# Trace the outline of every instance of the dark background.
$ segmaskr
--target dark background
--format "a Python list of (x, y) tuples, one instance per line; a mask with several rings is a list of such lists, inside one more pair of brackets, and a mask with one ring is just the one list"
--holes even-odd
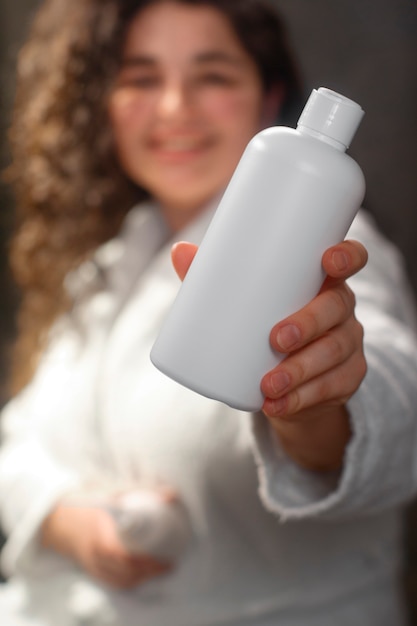
[[(367, 181), (366, 207), (375, 215), (380, 227), (403, 251), (413, 287), (417, 293), (417, 250), (415, 244), (417, 228), (417, 179), (416, 156), (417, 132), (417, 0), (272, 0), (287, 19), (291, 38), (298, 55), (307, 95), (313, 87), (325, 86), (340, 92), (360, 103), (366, 114), (352, 146), (351, 153), (363, 168)], [(0, 156), (2, 168), (7, 162), (6, 133), (13, 94), (13, 71), (16, 55), (31, 16), (40, 0), (0, 0)], [(7, 239), (12, 221), (12, 201), (4, 185), (0, 185), (0, 405), (8, 397), (3, 388), (8, 361), (8, 348), (13, 335), (16, 298), (6, 263)], [(413, 623), (417, 624), (417, 536), (417, 513), (411, 507), (408, 517), (407, 555), (409, 561), (404, 583), (409, 596)]]

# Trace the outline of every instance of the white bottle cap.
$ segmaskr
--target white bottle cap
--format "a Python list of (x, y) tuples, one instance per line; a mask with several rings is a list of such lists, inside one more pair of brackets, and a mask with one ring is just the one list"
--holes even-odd
[(320, 87), (318, 90), (314, 89), (311, 94), (299, 119), (298, 125), (304, 128), (329, 138), (342, 144), (347, 148), (352, 140), (364, 114), (362, 108), (355, 102), (327, 88)]

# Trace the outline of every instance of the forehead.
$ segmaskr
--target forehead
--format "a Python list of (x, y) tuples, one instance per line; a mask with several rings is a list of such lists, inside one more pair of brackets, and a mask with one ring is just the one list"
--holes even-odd
[(206, 5), (195, 6), (169, 1), (162, 1), (149, 6), (139, 11), (133, 19), (127, 31), (124, 47), (124, 57), (139, 56), (144, 56), (156, 59), (168, 57), (172, 59), (180, 59), (193, 58), (208, 52), (223, 52), (241, 61), (251, 61), (228, 19), (219, 9)]

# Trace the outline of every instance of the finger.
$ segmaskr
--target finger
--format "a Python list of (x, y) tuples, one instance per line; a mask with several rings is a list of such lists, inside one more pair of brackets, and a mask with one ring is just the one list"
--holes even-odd
[(299, 386), (346, 361), (355, 351), (362, 352), (363, 328), (355, 318), (350, 318), (346, 323), (335, 328), (299, 351), (291, 354), (276, 367), (265, 375), (261, 382), (261, 389), (265, 396), (272, 399), (277, 399)]
[(116, 589), (129, 589), (135, 587), (142, 582), (142, 578), (136, 573), (132, 574), (131, 572), (114, 572), (112, 571), (108, 572), (104, 570), (100, 570), (97, 576), (101, 581), (112, 587)]
[(353, 291), (343, 282), (337, 284), (332, 287), (323, 291), (308, 304), (300, 310), (274, 326), (270, 334), (270, 342), (272, 347), (279, 352), (284, 353), (294, 352), (345, 321), (353, 313), (355, 305), (355, 299)]
[(180, 279), (183, 280), (196, 253), (198, 248), (196, 245), (186, 242), (179, 242), (174, 244), (171, 251), (171, 256), (175, 271), (176, 271)]
[(339, 244), (328, 249), (324, 254), (322, 260), (323, 268), (327, 275), (334, 278), (345, 279), (360, 271), (366, 265), (368, 258), (368, 254), (366, 248), (359, 242), (351, 240), (346, 240)]
[(107, 560), (103, 559), (98, 565), (98, 571), (101, 579), (114, 586), (122, 588), (136, 585), (151, 578), (165, 574), (172, 570), (172, 565), (167, 562), (158, 561), (150, 557), (144, 556), (130, 556), (130, 559), (115, 561), (111, 559)]
[(319, 376), (310, 380), (277, 399), (266, 398), (263, 407), (264, 413), (270, 418), (280, 418), (305, 419), (305, 412), (314, 407), (314, 414), (317, 414), (317, 405), (323, 406), (335, 404), (344, 405), (358, 388), (366, 372), (366, 364), (363, 356), (356, 353), (338, 367), (330, 369)]
[(135, 587), (153, 578), (167, 573), (166, 569), (162, 570), (142, 571), (127, 571), (115, 572), (111, 571), (109, 572), (102, 570), (97, 574), (97, 578), (109, 585), (117, 589), (127, 589)]
[(149, 571), (154, 569), (156, 570), (163, 569), (170, 566), (169, 562), (165, 560), (159, 559), (145, 553), (123, 551), (118, 554), (105, 553), (97, 555), (97, 562), (101, 564), (102, 567), (108, 571), (120, 572), (123, 570), (130, 570), (139, 572), (143, 570)]

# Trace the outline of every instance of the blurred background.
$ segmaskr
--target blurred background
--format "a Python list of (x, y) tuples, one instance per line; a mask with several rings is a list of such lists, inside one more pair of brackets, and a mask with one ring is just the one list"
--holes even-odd
[[(325, 86), (334, 89), (359, 102), (367, 113), (351, 148), (351, 153), (363, 168), (367, 181), (366, 207), (375, 215), (381, 228), (402, 250), (406, 259), (411, 280), (417, 292), (417, 250), (414, 242), (417, 229), (417, 179), (416, 156), (417, 130), (417, 0), (363, 0), (356, 2), (344, 0), (269, 0), (279, 8), (286, 19), (291, 39), (299, 58), (301, 74), (308, 94), (313, 87)], [(41, 0), (0, 0), (0, 65), (1, 81), (0, 104), (0, 154), (2, 167), (7, 163), (7, 150), (5, 139), (13, 95), (15, 58), (31, 18)], [(0, 341), (5, 345), (13, 330), (13, 316), (15, 299), (6, 264), (6, 242), (12, 219), (12, 200), (3, 184), (0, 193), (0, 273), (1, 307)], [(0, 380), (7, 364), (7, 353), (2, 349), (0, 360)]]
[[(291, 40), (299, 58), (301, 74), (308, 94), (313, 87), (325, 86), (340, 92), (361, 104), (366, 114), (350, 151), (364, 171), (367, 181), (366, 207), (374, 214), (382, 231), (399, 246), (404, 255), (413, 287), (417, 294), (417, 248), (415, 244), (417, 229), (417, 0), (337, 0), (270, 0), (279, 8), (286, 19)], [(2, 169), (8, 162), (6, 139), (10, 107), (13, 100), (15, 58), (33, 13), (40, 0), (0, 0), (0, 163)], [(5, 186), (0, 184), (0, 406), (8, 398), (4, 384), (8, 361), (8, 352), (14, 331), (14, 315), (17, 299), (7, 267), (7, 240), (13, 220), (13, 202)], [(415, 507), (411, 507), (408, 518), (407, 553), (409, 561), (404, 583), (409, 596), (413, 624), (417, 624), (417, 516)]]

